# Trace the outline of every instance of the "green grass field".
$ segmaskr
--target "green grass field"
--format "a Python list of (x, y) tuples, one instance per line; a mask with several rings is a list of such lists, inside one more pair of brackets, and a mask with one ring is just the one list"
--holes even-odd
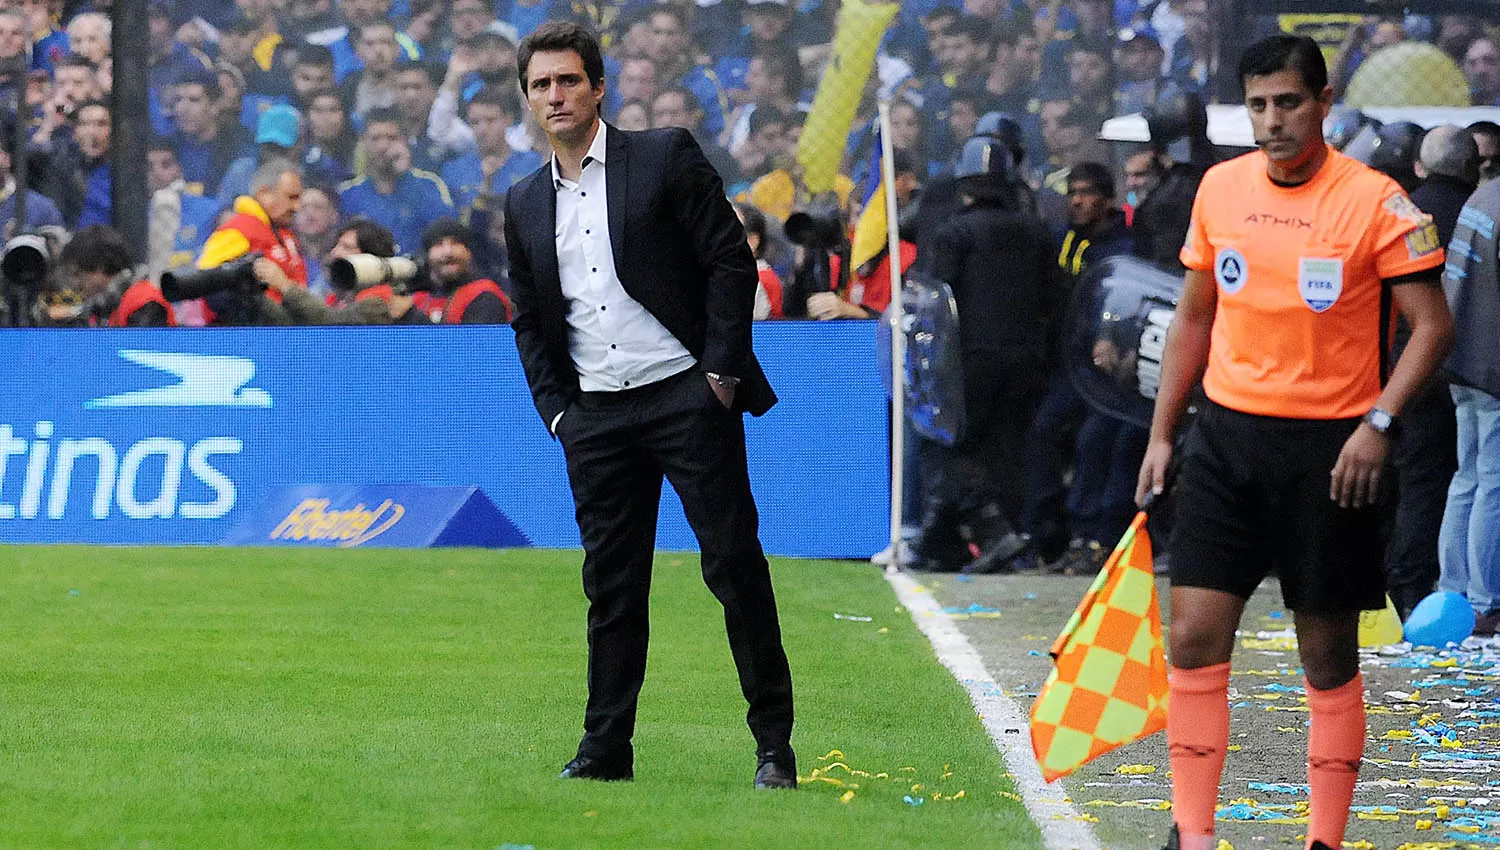
[[(1027, 848), (1039, 840), (972, 708), (874, 568), (848, 563), (777, 561), (773, 567), (798, 698), (797, 748), (803, 777), (832, 762), (818, 758), (836, 749), (860, 777), (835, 766), (827, 774), (857, 788), (812, 781), (795, 793), (752, 791), (753, 751), (717, 605), (699, 578), (696, 555), (659, 555), (653, 593), (652, 653), (636, 739), (636, 782), (611, 784), (557, 780), (555, 774), (577, 745), (584, 697), (584, 609), (576, 552), (352, 551), (4, 547), (0, 560), (0, 848), (497, 848), (507, 844), (551, 848), (964, 847)], [(834, 618), (835, 613), (871, 616), (872, 623)]]

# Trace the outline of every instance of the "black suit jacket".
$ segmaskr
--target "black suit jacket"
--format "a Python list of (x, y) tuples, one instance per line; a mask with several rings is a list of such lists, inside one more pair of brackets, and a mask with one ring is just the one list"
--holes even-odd
[[(734, 407), (758, 417), (777, 400), (752, 350), (752, 312), (759, 273), (740, 224), (725, 196), (722, 182), (688, 131), (674, 128), (631, 133), (608, 127), (605, 160), (610, 239), (617, 272), (627, 294), (642, 305), (698, 360), (702, 370), (740, 378)], [(567, 305), (561, 288), (556, 247), (556, 195), (550, 160), (507, 193), (505, 231), (515, 306), (512, 328), (537, 410), (548, 425), (580, 392), (577, 373), (568, 350)]]

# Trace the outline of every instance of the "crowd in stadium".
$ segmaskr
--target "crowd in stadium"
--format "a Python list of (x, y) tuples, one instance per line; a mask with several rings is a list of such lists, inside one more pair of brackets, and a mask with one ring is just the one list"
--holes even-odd
[[(916, 556), (929, 569), (1005, 570), (1036, 554), (1060, 572), (1091, 571), (1129, 517), (1145, 432), (1085, 409), (1058, 354), (1062, 307), (1073, 281), (1106, 256), (1130, 253), (1175, 270), (1197, 179), (1218, 154), (1207, 140), (1204, 104), (1239, 102), (1236, 45), (1283, 25), (1219, 0), (919, 0), (900, 4), (856, 112), (830, 203), (808, 191), (798, 159), (799, 140), (840, 21), (836, 0), (629, 0), (612, 4), (550, 0), (150, 0), (149, 263), (139, 270), (130, 246), (111, 227), (111, 21), (108, 1), (6, 0), (0, 9), (0, 98), (8, 105), (6, 134), (27, 149), (24, 200), (9, 176), (0, 210), (8, 237), (39, 230), (59, 259), (33, 305), (11, 306), (8, 323), (66, 325), (505, 322), (511, 317), (503, 233), (505, 191), (552, 155), (516, 83), (518, 42), (545, 20), (579, 19), (601, 34), (607, 52), (604, 118), (618, 128), (687, 127), (722, 178), (761, 268), (756, 317), (868, 318), (889, 306), (889, 259), (883, 246), (820, 266), (787, 237), (793, 213), (826, 210), (839, 229), (851, 229), (869, 192), (878, 98), (889, 97), (901, 236), (900, 267), (963, 276), (952, 258), (1013, 227), (988, 269), (1011, 268), (1009, 296), (956, 279), (970, 391), (1013, 400), (994, 421), (971, 422), (970, 455), (994, 473), (988, 482), (954, 481), (912, 504), (925, 525)], [(1430, 44), (1462, 79), (1475, 105), (1500, 105), (1500, 41), (1477, 17), (1412, 15), (1336, 25), (1329, 82), (1342, 94), (1369, 55), (1399, 42)], [(252, 251), (265, 255), (243, 273), (260, 284), (248, 300), (221, 293), (169, 302), (154, 285), (168, 270), (225, 265)], [(368, 278), (330, 275), (329, 261), (357, 254), (419, 256), (430, 279), (412, 292), (381, 268)], [(1416, 190), (1421, 130), (1394, 125), (1375, 133), (1375, 164)], [(1105, 120), (1138, 111), (1148, 116), (1152, 143), (1131, 148), (1100, 141)], [(982, 299), (1027, 295), (1035, 323), (1002, 334), (979, 324), (1016, 311)], [(1500, 169), (1500, 125), (1470, 129), (1484, 177)], [(948, 226), (967, 207), (1002, 210), (1013, 218), (967, 235)], [(1429, 181), (1469, 179), (1445, 147), (1421, 171)], [(928, 482), (955, 459), (937, 452), (923, 464)], [(1345, 142), (1363, 128), (1354, 115)]]

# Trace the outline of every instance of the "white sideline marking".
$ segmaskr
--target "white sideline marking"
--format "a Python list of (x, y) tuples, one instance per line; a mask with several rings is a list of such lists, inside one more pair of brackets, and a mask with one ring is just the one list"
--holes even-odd
[(917, 626), (929, 639), (938, 658), (965, 688), (988, 734), (1004, 758), (1030, 817), (1040, 829), (1047, 850), (1101, 850), (1091, 826), (1066, 799), (1067, 793), (1061, 782), (1050, 784), (1044, 782), (1030, 747), (1029, 719), (1012, 699), (1006, 696), (984, 665), (979, 655), (951, 618), (944, 613), (931, 593), (907, 573), (888, 571), (886, 577)]

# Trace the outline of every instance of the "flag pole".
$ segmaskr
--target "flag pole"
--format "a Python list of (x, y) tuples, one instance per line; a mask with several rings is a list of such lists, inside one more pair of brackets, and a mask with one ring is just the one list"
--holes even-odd
[(878, 103), (878, 117), (880, 128), (882, 182), (885, 187), (885, 197), (891, 298), (886, 320), (891, 323), (891, 469), (890, 549), (892, 556), (887, 571), (898, 571), (903, 560), (902, 546), (903, 502), (904, 485), (905, 375), (906, 340), (904, 327), (897, 199), (895, 188), (894, 153), (891, 138), (890, 101), (883, 97)]

